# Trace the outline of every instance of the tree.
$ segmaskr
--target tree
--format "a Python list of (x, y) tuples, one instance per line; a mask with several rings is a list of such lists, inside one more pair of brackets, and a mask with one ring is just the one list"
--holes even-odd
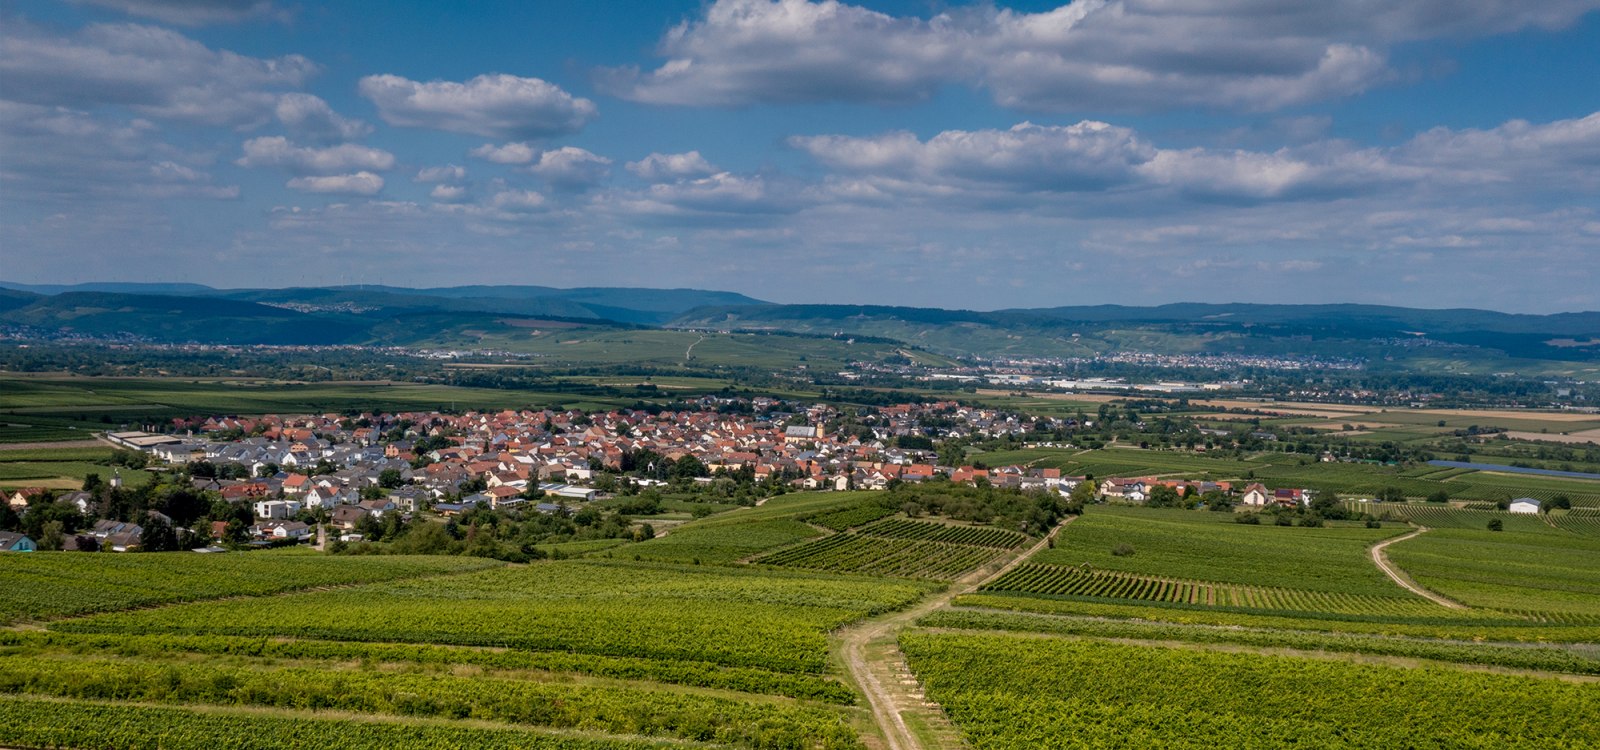
[(1085, 479), (1077, 484), (1073, 489), (1070, 495), (1071, 501), (1078, 504), (1087, 504), (1095, 502), (1098, 496), (1098, 488), (1094, 481)]
[(103, 481), (98, 473), (90, 473), (85, 476), (81, 489), (87, 492), (95, 492), (101, 488)]
[(1182, 501), (1176, 489), (1166, 485), (1158, 485), (1151, 489), (1147, 503), (1148, 507), (1163, 508), (1178, 506)]
[(175, 551), (181, 547), (175, 530), (164, 518), (151, 514), (143, 525), (140, 545), (142, 550), (146, 552), (156, 552)]
[(1444, 503), (1449, 501), (1449, 495), (1448, 491), (1444, 489), (1441, 489), (1431, 494), (1426, 498), (1427, 502), (1438, 503)]
[(1549, 502), (1543, 506), (1545, 511), (1557, 509), (1572, 509), (1572, 501), (1567, 495), (1559, 494), (1552, 497)]
[(1487, 530), (1495, 532), (1499, 532), (1503, 530), (1503, 523), (1501, 519), (1497, 518), (1490, 520), (1487, 525)]
[(399, 488), (404, 482), (401, 470), (392, 468), (381, 470), (378, 477), (378, 486), (383, 488), (390, 489)]
[(57, 551), (62, 549), (64, 542), (63, 523), (57, 519), (44, 524), (37, 543), (38, 549), (46, 551)]
[(709, 471), (699, 459), (691, 455), (687, 455), (676, 462), (672, 468), (673, 477), (677, 479), (688, 479), (709, 476)]
[(1384, 488), (1376, 494), (1376, 499), (1380, 502), (1390, 502), (1399, 503), (1404, 502), (1406, 498), (1404, 491), (1396, 487), (1390, 486)]

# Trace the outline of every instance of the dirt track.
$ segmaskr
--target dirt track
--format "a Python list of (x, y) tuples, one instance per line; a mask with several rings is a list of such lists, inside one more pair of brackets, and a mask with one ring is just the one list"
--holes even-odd
[(1428, 531), (1428, 527), (1420, 527), (1407, 534), (1380, 542), (1370, 548), (1370, 555), (1374, 563), (1392, 580), (1399, 586), (1448, 608), (1460, 610), (1466, 610), (1466, 606), (1420, 586), (1389, 562), (1384, 552), (1385, 548), (1392, 544), (1414, 538)]
[[(918, 715), (924, 724), (932, 725), (939, 734), (955, 738), (956, 732), (938, 707), (921, 699), (922, 688), (918, 685), (911, 696), (893, 667), (903, 663), (903, 658), (894, 642), (898, 630), (938, 608), (946, 605), (957, 596), (976, 590), (980, 585), (1009, 571), (1045, 547), (1074, 517), (1069, 517), (1033, 546), (1014, 556), (998, 568), (986, 566), (952, 583), (946, 590), (927, 599), (910, 608), (859, 623), (840, 632), (846, 664), (852, 677), (867, 696), (874, 719), (887, 741), (889, 750), (922, 750), (925, 745), (904, 719), (907, 714)], [(884, 652), (881, 658), (868, 659), (866, 653), (870, 646)]]

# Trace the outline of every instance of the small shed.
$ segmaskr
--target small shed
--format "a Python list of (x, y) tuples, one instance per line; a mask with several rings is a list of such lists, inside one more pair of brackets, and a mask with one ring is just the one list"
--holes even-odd
[(1539, 514), (1541, 507), (1541, 501), (1533, 498), (1523, 497), (1511, 501), (1508, 507), (1509, 513), (1526, 514)]

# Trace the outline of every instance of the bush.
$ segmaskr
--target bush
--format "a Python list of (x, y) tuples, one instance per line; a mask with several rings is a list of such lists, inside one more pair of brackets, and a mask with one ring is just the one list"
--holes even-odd
[(1323, 527), (1324, 523), (1322, 518), (1315, 516), (1307, 516), (1300, 519), (1299, 526), (1310, 528), (1318, 528)]
[(1382, 527), (1382, 523), (1377, 519), (1373, 518), (1368, 518), (1365, 523), (1365, 527), (1371, 529), (1377, 529)]
[(1503, 530), (1503, 522), (1500, 518), (1490, 519), (1487, 525), (1487, 529), (1491, 531), (1498, 532)]
[(1120, 543), (1111, 549), (1111, 555), (1121, 557), (1131, 556), (1135, 554), (1135, 549), (1131, 544), (1125, 543)]
[(1247, 513), (1236, 516), (1234, 519), (1235, 523), (1251, 525), (1259, 525), (1261, 522), (1259, 515), (1254, 513)]

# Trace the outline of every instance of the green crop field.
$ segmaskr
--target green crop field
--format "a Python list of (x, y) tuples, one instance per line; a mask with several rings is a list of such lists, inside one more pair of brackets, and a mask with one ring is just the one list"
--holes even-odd
[(1096, 477), (1185, 474), (1202, 475), (1208, 474), (1221, 479), (1240, 477), (1251, 471), (1263, 469), (1270, 464), (1263, 461), (1241, 461), (1229, 459), (1217, 459), (1177, 452), (1116, 448), (1105, 448), (1089, 451), (1055, 448), (1032, 448), (975, 454), (972, 458), (989, 466), (1024, 465), (1043, 468), (1060, 468), (1066, 473), (1077, 475), (1092, 475)]
[(1176, 644), (1216, 644), (1265, 649), (1292, 649), (1305, 652), (1332, 652), (1444, 662), (1585, 675), (1600, 675), (1600, 656), (1582, 644), (1547, 644), (1543, 645), (1467, 642), (1349, 633), (1330, 633), (1214, 625), (1166, 623), (1059, 614), (1042, 614), (959, 608), (938, 611), (918, 619), (916, 625), (927, 628), (1052, 634), (1085, 638), (1172, 642)]
[(1600, 724), (1591, 720), (1600, 710), (1600, 686), (1469, 671), (1416, 669), (1251, 653), (1246, 654), (1005, 635), (907, 633), (899, 642), (930, 698), (939, 701), (973, 748), (1092, 747), (1279, 747), (1302, 746), (1361, 748), (1424, 747), (1589, 747), (1600, 743)]
[(917, 521), (902, 519), (886, 519), (860, 528), (859, 533), (866, 535), (1007, 549), (1019, 547), (1027, 541), (1026, 535), (989, 527)]
[(1482, 499), (1529, 497), (1547, 501), (1558, 495), (1566, 495), (1575, 505), (1600, 506), (1600, 481), (1478, 471), (1469, 474), (1459, 475), (1442, 483), (1451, 493), (1452, 497)]
[[(68, 378), (32, 378), (0, 376), (0, 422), (18, 422), (51, 426), (45, 418), (72, 419), (85, 426), (103, 430), (115, 423), (167, 417), (218, 414), (308, 413), (351, 410), (401, 410), (539, 408), (554, 404), (585, 408), (610, 408), (633, 402), (563, 394), (386, 382), (304, 384), (240, 379)], [(79, 440), (89, 435), (61, 430), (63, 434)]]
[(852, 533), (833, 534), (802, 545), (785, 549), (757, 559), (761, 564), (840, 572), (946, 581), (953, 580), (993, 560), (1004, 552), (993, 547), (935, 542)]
[(1050, 565), (1028, 564), (1019, 567), (985, 586), (985, 591), (1106, 599), (1119, 599), (1260, 611), (1270, 611), (1387, 617), (1426, 617), (1441, 614), (1438, 605), (1414, 596), (1375, 596), (1213, 583), (1202, 581), (1141, 576), (1127, 573)]
[[(1372, 565), (1366, 554), (1367, 546), (1405, 531), (1400, 526), (1377, 529), (1340, 527), (1310, 528), (1218, 523), (1232, 520), (1232, 515), (1202, 511), (1174, 511), (1156, 514), (1144, 509), (1092, 506), (1085, 515), (1066, 528), (1052, 549), (1042, 550), (1031, 562), (1065, 566), (1089, 565), (1094, 568), (1165, 577), (1300, 590), (1375, 596), (1404, 596), (1404, 592)], [(1126, 543), (1133, 548), (1132, 555), (1113, 555), (1113, 548)]]
[[(901, 608), (929, 592), (932, 585), (753, 568), (571, 560), (516, 566), (464, 558), (434, 557), (454, 574), (428, 576), (415, 558), (255, 553), (228, 556), (33, 554), (0, 561), (28, 566), (31, 578), (77, 575), (75, 610), (125, 609), (50, 622), (47, 629), (0, 632), (0, 744), (38, 746), (129, 742), (121, 737), (150, 736), (162, 747), (256, 747), (244, 741), (314, 710), (323, 720), (363, 717), (350, 736), (383, 738), (392, 748), (490, 745), (572, 747), (647, 747), (664, 740), (674, 747), (862, 748), (858, 695), (838, 678), (829, 655), (828, 634), (848, 622)], [(114, 595), (135, 586), (189, 588), (202, 582), (167, 580), (166, 568), (235, 562), (282, 567), (275, 589), (240, 573), (202, 577), (222, 599), (140, 609), (157, 599)], [(111, 715), (106, 725), (37, 724), (63, 705), (86, 715)], [(337, 587), (359, 581), (342, 564), (387, 572), (375, 583)], [(321, 747), (324, 735), (303, 728), (290, 735)], [(17, 606), (35, 610), (37, 597), (16, 595)], [(810, 512), (812, 504), (802, 497), (787, 512)], [(314, 585), (314, 590), (260, 596), (273, 591)], [(87, 579), (101, 567), (116, 575)], [(765, 517), (755, 524), (792, 521)]]
[(37, 553), (5, 556), (0, 562), (0, 622), (47, 619), (156, 604), (235, 596), (254, 596), (285, 591), (468, 571), (501, 565), (494, 560), (444, 557), (328, 557), (291, 551), (204, 555), (190, 553), (154, 555), (128, 554)]
[(656, 567), (583, 560), (484, 571), (457, 576), (378, 584), (352, 589), (310, 592), (268, 598), (197, 603), (152, 610), (109, 614), (57, 623), (54, 629), (82, 633), (226, 635), (420, 643), (568, 651), (598, 655), (692, 660), (727, 666), (759, 667), (782, 672), (822, 672), (826, 663), (825, 632), (852, 619), (908, 603), (925, 590), (917, 584), (843, 580), (805, 575), (780, 575), (717, 567)]
[(1537, 533), (1500, 532), (1460, 529), (1438, 529), (1389, 547), (1388, 557), (1423, 585), (1470, 606), (1513, 611), (1555, 621), (1600, 624), (1600, 539), (1547, 528)]
[(804, 519), (810, 523), (837, 531), (863, 525), (896, 514), (896, 510), (880, 505), (868, 504), (842, 510), (824, 513)]
[(1538, 515), (1516, 514), (1494, 510), (1475, 510), (1463, 509), (1441, 504), (1355, 503), (1346, 503), (1353, 512), (1366, 513), (1380, 519), (1407, 522), (1432, 528), (1486, 529), (1491, 520), (1500, 520), (1505, 530), (1535, 533), (1550, 529)]
[(748, 519), (737, 516), (715, 524), (692, 524), (673, 530), (670, 535), (604, 554), (603, 556), (669, 562), (718, 564), (735, 562), (767, 550), (814, 538), (821, 533), (801, 522), (790, 519)]
[(398, 748), (485, 747), (514, 747), (529, 750), (643, 750), (683, 746), (662, 741), (588, 738), (510, 726), (467, 726), (412, 719), (318, 713), (303, 711), (268, 717), (251, 709), (179, 708), (105, 704), (101, 702), (9, 697), (0, 699), (0, 739), (17, 746), (100, 748), (160, 747), (164, 750), (214, 750), (220, 748), (250, 748), (254, 750), (300, 750), (304, 748), (340, 748), (344, 750), (394, 750)]

